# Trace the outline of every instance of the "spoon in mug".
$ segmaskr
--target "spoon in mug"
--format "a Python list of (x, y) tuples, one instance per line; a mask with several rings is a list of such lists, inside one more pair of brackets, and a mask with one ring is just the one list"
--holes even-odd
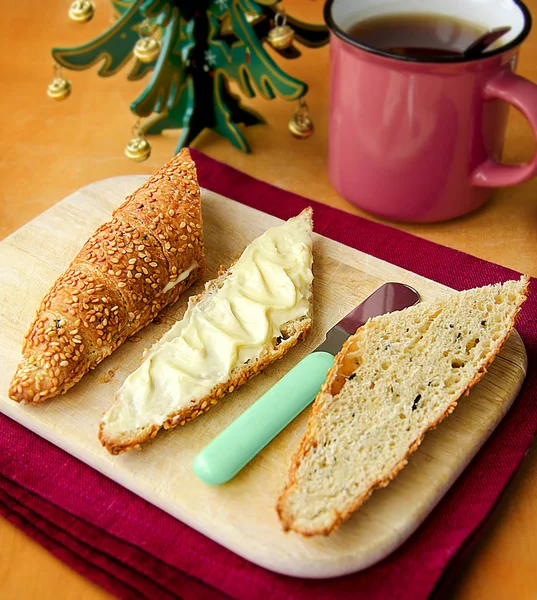
[(511, 30), (511, 26), (504, 26), (489, 30), (476, 39), (463, 53), (463, 57), (467, 59), (470, 58), (470, 59), (478, 57), (485, 50), (506, 33)]

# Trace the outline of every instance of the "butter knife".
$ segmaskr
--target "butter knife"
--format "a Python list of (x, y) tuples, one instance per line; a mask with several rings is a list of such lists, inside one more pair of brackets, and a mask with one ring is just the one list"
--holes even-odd
[(314, 400), (326, 378), (327, 373), (334, 363), (334, 358), (346, 340), (351, 335), (370, 318), (386, 313), (404, 309), (417, 303), (420, 299), (418, 292), (406, 284), (390, 282), (380, 287), (328, 331), (325, 341), (293, 368), (259, 399), (197, 454), (193, 462), (194, 473), (203, 482), (212, 485), (222, 484), (230, 480), (245, 466), (279, 433)]

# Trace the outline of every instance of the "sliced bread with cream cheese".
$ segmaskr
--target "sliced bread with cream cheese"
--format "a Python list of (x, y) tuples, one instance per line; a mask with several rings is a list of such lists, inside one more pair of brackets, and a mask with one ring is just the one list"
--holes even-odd
[(102, 444), (113, 454), (136, 447), (154, 437), (162, 427), (166, 429), (185, 424), (210, 409), (227, 392), (231, 392), (284, 354), (310, 331), (311, 325), (312, 273), (312, 209), (306, 209), (299, 215), (269, 230), (252, 242), (229, 269), (207, 284), (204, 293), (190, 299), (186, 314), (149, 351), (140, 367), (125, 380), (113, 404), (101, 420), (99, 436)]

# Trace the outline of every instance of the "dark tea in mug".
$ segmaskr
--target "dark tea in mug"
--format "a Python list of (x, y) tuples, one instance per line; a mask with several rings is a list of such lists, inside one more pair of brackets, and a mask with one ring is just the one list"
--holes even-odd
[(393, 13), (380, 15), (357, 22), (348, 29), (348, 35), (358, 43), (379, 50), (411, 58), (427, 58), (461, 56), (466, 49), (478, 38), (487, 31), (485, 27), (449, 16), (420, 13)]

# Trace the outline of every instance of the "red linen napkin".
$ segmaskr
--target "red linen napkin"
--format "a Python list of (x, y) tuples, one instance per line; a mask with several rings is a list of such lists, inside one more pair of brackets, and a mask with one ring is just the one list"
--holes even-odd
[[(404, 598), (415, 600), (427, 597), (459, 550), (484, 521), (520, 463), (537, 430), (537, 371), (533, 369), (537, 355), (537, 293), (532, 279), (530, 295), (516, 324), (528, 350), (529, 372), (521, 394), (496, 431), (427, 520), (402, 547), (380, 563), (360, 573), (330, 580), (303, 580), (275, 574), (246, 561), (178, 521), (6, 417), (0, 414), (0, 513), (72, 567), (121, 598), (244, 599), (254, 598), (299, 600)], [(294, 215), (308, 205), (314, 205), (315, 230), (319, 233), (459, 290), (518, 277), (513, 271), (297, 196), (256, 180), (193, 150), (202, 186), (284, 219)]]

